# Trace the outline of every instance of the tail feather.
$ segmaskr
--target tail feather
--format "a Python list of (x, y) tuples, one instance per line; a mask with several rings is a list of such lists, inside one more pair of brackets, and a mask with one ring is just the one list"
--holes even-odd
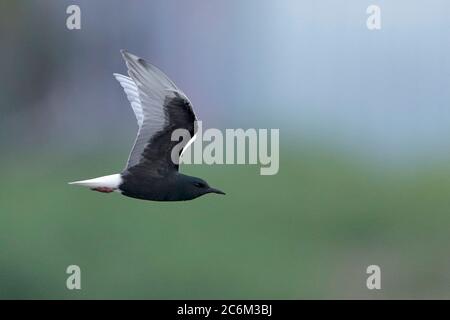
[(67, 183), (71, 185), (76, 185), (83, 186), (91, 188), (108, 188), (117, 189), (120, 185), (122, 183), (122, 179), (120, 174), (114, 174), (112, 175), (104, 176), (96, 178), (85, 180), (71, 182)]

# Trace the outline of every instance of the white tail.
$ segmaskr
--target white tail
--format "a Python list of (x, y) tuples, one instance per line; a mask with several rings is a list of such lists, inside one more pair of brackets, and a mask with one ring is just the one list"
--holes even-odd
[(122, 183), (122, 179), (120, 174), (114, 174), (112, 175), (104, 176), (87, 180), (77, 181), (73, 182), (69, 182), (69, 184), (74, 185), (78, 185), (88, 187), (92, 189), (95, 188), (105, 188), (118, 189), (119, 185)]

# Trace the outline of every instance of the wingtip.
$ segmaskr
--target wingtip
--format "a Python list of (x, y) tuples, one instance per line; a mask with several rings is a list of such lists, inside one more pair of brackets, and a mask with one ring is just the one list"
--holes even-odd
[(130, 59), (136, 59), (137, 57), (135, 55), (124, 49), (121, 49), (120, 52), (122, 56), (125, 60)]
[(121, 49), (120, 52), (124, 60), (130, 59), (130, 54), (127, 50), (123, 49)]
[(121, 52), (122, 56), (126, 63), (132, 63), (145, 66), (148, 64), (145, 60), (136, 55), (133, 54), (126, 50), (123, 50), (122, 48)]

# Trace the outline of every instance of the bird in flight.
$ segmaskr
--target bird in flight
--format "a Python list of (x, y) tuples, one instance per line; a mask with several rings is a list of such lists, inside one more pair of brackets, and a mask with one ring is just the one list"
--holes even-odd
[[(87, 180), (71, 182), (69, 184), (84, 186), (88, 187), (92, 190), (105, 193), (118, 192), (125, 196), (144, 200), (165, 201), (191, 200), (208, 193), (226, 194), (220, 190), (210, 187), (207, 182), (199, 178), (186, 175), (179, 172), (179, 158), (184, 149), (191, 143), (197, 130), (196, 117), (192, 109), (192, 105), (187, 97), (161, 70), (142, 59), (126, 51), (121, 51), (127, 67), (129, 77), (121, 74), (113, 74), (123, 88), (134, 112), (138, 123), (138, 133), (124, 170), (120, 173)], [(184, 128), (192, 139), (188, 141), (172, 141), (172, 131)], [(172, 155), (173, 148), (181, 145), (181, 151)]]

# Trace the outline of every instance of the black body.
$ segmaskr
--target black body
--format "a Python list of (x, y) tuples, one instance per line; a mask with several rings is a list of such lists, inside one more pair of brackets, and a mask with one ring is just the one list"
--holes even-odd
[(165, 201), (178, 201), (191, 200), (208, 193), (212, 193), (225, 194), (219, 190), (209, 187), (204, 180), (175, 172), (171, 174), (159, 177), (156, 177), (149, 174), (145, 170), (136, 167), (122, 174), (123, 182), (119, 187), (123, 195), (130, 197), (144, 200)]

